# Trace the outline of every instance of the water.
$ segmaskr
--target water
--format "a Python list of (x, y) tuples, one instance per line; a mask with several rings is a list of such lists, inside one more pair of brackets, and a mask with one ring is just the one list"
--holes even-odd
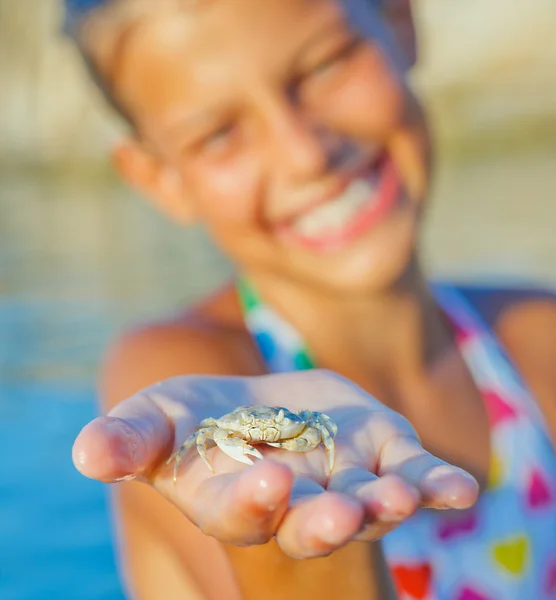
[[(0, 598), (4, 600), (121, 600), (122, 594), (117, 574), (106, 486), (80, 477), (71, 464), (71, 446), (78, 431), (97, 412), (94, 382), (100, 358), (111, 338), (124, 327), (185, 305), (217, 285), (229, 272), (229, 267), (199, 229), (184, 231), (166, 222), (105, 173), (12, 172), (0, 174)], [(443, 157), (424, 238), (425, 259), (433, 273), (460, 278), (528, 279), (556, 287), (556, 240), (555, 232), (556, 142), (517, 153)]]
[(2, 441), (2, 476), (0, 480), (0, 521), (2, 530), (0, 548), (0, 598), (7, 600), (102, 600), (124, 600), (116, 572), (112, 530), (108, 518), (106, 489), (101, 485), (78, 476), (71, 462), (71, 447), (76, 431), (95, 415), (93, 396), (90, 389), (82, 386), (23, 382), (3, 385), (0, 407), (0, 434)]
[(123, 600), (122, 588), (117, 574), (112, 525), (109, 518), (107, 486), (83, 478), (73, 467), (70, 449), (80, 428), (97, 414), (95, 378), (101, 356), (110, 340), (121, 328), (190, 301), (214, 285), (227, 273), (226, 263), (211, 249), (200, 231), (183, 232), (165, 222), (103, 174), (58, 175), (54, 173), (15, 172), (0, 175), (0, 457), (0, 600)]

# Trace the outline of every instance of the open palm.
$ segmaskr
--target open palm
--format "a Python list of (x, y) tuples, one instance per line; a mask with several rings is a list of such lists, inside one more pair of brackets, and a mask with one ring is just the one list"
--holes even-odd
[[(349, 381), (329, 372), (313, 370), (302, 372), (253, 378), (177, 377), (151, 387), (119, 404), (110, 413), (89, 423), (78, 436), (74, 448), (74, 463), (84, 475), (108, 482), (134, 477), (152, 485), (207, 534), (225, 543), (245, 546), (265, 543), (274, 536), (285, 553), (300, 558), (326, 555), (353, 539), (377, 539), (400, 524), (421, 505), (437, 508), (466, 508), (476, 500), (479, 487), (471, 476), (426, 452), (408, 422)], [(174, 466), (166, 462), (205, 417), (219, 417), (242, 405), (283, 406), (293, 411), (318, 410), (330, 416), (338, 425), (334, 469), (328, 474), (328, 457), (322, 446), (304, 454), (260, 445), (256, 447), (266, 457), (249, 466), (234, 460), (215, 447), (207, 453), (216, 473), (212, 474), (193, 447), (180, 464), (177, 481), (173, 480)]]

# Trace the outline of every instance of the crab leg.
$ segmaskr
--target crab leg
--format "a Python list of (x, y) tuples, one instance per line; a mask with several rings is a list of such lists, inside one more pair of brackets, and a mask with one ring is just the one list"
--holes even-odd
[(328, 431), (333, 438), (337, 434), (338, 428), (336, 424), (331, 417), (323, 413), (316, 411), (303, 410), (298, 413), (299, 416), (309, 424), (309, 426), (315, 426), (318, 424), (326, 427)]
[[(330, 433), (328, 424), (320, 422), (318, 420), (313, 423), (314, 427), (321, 433), (322, 441), (329, 454), (329, 466), (328, 475), (330, 475), (333, 469), (335, 460), (335, 445), (333, 437)], [(337, 429), (334, 423), (332, 422), (335, 428)]]
[(319, 413), (313, 413), (315, 419), (320, 425), (324, 425), (329, 432), (333, 438), (338, 432), (338, 427), (334, 421), (327, 415), (323, 413), (317, 412)]
[(238, 437), (230, 437), (230, 433), (223, 430), (216, 430), (213, 436), (213, 438), (218, 447), (226, 454), (237, 461), (247, 464), (252, 465), (253, 461), (247, 456), (250, 455), (260, 459), (264, 459), (262, 455), (259, 451), (242, 439)]
[(196, 431), (187, 438), (183, 443), (179, 449), (170, 456), (166, 463), (167, 465), (175, 460), (173, 481), (175, 486), (177, 480), (177, 476), (179, 465), (184, 456), (191, 447), (192, 447), (196, 440), (199, 433)]
[(266, 442), (271, 446), (285, 449), (290, 451), (303, 453), (317, 448), (321, 441), (321, 436), (319, 432), (316, 428), (309, 426), (296, 437), (283, 440), (279, 442)]
[(309, 420), (311, 426), (315, 427), (321, 435), (323, 443), (329, 454), (329, 475), (332, 471), (335, 460), (335, 447), (334, 438), (338, 431), (338, 428), (335, 422), (326, 414), (316, 411), (303, 411), (303, 417)]
[(329, 468), (328, 475), (332, 471), (335, 459), (335, 447), (333, 438), (325, 425), (313, 420), (310, 425), (297, 437), (273, 443), (268, 443), (268, 445), (284, 449), (295, 452), (307, 452), (317, 447), (322, 442), (327, 450), (329, 457)]
[(174, 485), (177, 481), (177, 475), (180, 463), (187, 452), (196, 444), (199, 455), (212, 472), (214, 472), (206, 454), (207, 447), (206, 446), (207, 437), (212, 439), (215, 428), (211, 427), (208, 427), (197, 430), (187, 438), (179, 449), (167, 461), (166, 465), (175, 460), (173, 482), (174, 480)]
[(218, 431), (215, 427), (207, 427), (198, 430), (197, 441), (197, 451), (201, 458), (212, 472), (215, 473), (214, 469), (209, 461), (206, 453), (207, 447), (206, 442), (208, 438), (213, 440)]

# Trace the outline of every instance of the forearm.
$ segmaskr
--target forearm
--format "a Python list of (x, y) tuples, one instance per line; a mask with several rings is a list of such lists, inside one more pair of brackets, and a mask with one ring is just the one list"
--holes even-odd
[(121, 557), (121, 570), (132, 600), (221, 600), (241, 600), (226, 556), (219, 543), (203, 534), (182, 514), (151, 488), (138, 482), (119, 486), (114, 496), (114, 505)]
[(322, 600), (337, 600), (343, 598), (355, 600), (397, 600), (380, 544), (355, 542), (324, 558), (296, 560), (285, 555), (274, 541), (265, 545), (246, 548), (224, 546), (225, 553), (214, 552), (215, 541), (203, 535), (182, 515), (151, 489), (138, 483), (120, 485), (115, 496), (115, 506), (122, 557), (122, 569), (133, 600), (184, 599), (197, 600), (222, 597), (225, 587), (225, 597), (229, 599), (260, 600), (262, 589), (266, 600), (307, 600), (311, 598)]
[(296, 560), (285, 555), (274, 541), (263, 546), (247, 548), (228, 547), (227, 552), (234, 569), (243, 597), (247, 600), (259, 600), (263, 589), (265, 600), (306, 600), (310, 598), (319, 598), (319, 600), (337, 600), (343, 598), (354, 600), (396, 600), (397, 596), (394, 590), (389, 571), (385, 562), (380, 543), (366, 543), (354, 542), (324, 558)]

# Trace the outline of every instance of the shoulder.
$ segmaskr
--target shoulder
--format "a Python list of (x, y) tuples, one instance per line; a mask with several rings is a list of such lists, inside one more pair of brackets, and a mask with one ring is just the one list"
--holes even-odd
[(556, 442), (556, 291), (528, 286), (483, 287), (479, 286), (463, 286), (458, 288), (479, 313), (495, 333), (536, 398)]
[(213, 375), (257, 375), (265, 372), (257, 350), (243, 323), (240, 310), (233, 289), (228, 288), (177, 316), (138, 327), (122, 334), (111, 346), (104, 359), (100, 377), (100, 395), (107, 408), (142, 389), (164, 379), (186, 374)]

